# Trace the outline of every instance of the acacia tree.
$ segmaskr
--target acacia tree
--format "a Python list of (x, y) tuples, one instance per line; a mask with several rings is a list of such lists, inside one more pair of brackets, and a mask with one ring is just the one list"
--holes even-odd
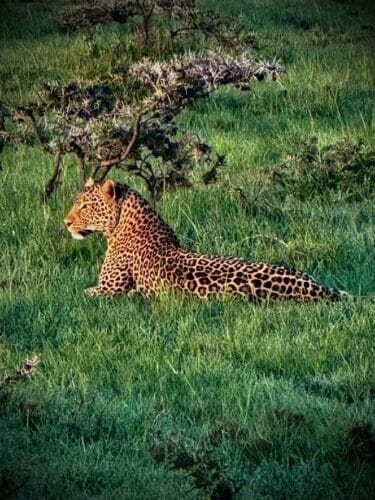
[(12, 143), (21, 143), (42, 149), (55, 157), (54, 173), (45, 186), (44, 196), (48, 197), (57, 187), (64, 164), (63, 159), (66, 154), (74, 154), (79, 161), (82, 179), (89, 176), (102, 181), (112, 168), (123, 170), (144, 180), (154, 202), (159, 198), (165, 188), (174, 188), (178, 186), (192, 186), (193, 169), (197, 162), (204, 163), (205, 167), (199, 178), (206, 183), (215, 182), (219, 168), (224, 164), (224, 157), (213, 152), (211, 147), (204, 143), (197, 134), (182, 129), (175, 120), (187, 106), (199, 99), (207, 98), (212, 91), (223, 85), (234, 85), (244, 90), (250, 89), (251, 80), (277, 79), (282, 71), (278, 61), (257, 61), (245, 54), (238, 58), (212, 53), (207, 56), (197, 56), (192, 54), (162, 62), (145, 59), (133, 64), (129, 70), (129, 76), (140, 88), (138, 97), (129, 98), (115, 81), (97, 82), (73, 82), (64, 85), (48, 82), (44, 84), (37, 101), (14, 109), (3, 107), (0, 122), (2, 140)]
[[(277, 61), (265, 62), (256, 60), (249, 55), (248, 49), (256, 44), (255, 36), (234, 19), (221, 16), (213, 11), (198, 9), (195, 0), (83, 0), (78, 5), (70, 6), (60, 11), (59, 22), (69, 29), (88, 29), (92, 33), (94, 28), (112, 21), (126, 24), (144, 47), (129, 58), (124, 69), (103, 79), (92, 81), (75, 81), (68, 83), (44, 82), (36, 101), (15, 108), (0, 103), (0, 152), (6, 142), (14, 144), (20, 143), (42, 149), (54, 158), (54, 172), (44, 187), (43, 198), (48, 198), (58, 186), (66, 154), (74, 155), (78, 160), (83, 181), (89, 176), (103, 180), (113, 167), (144, 179), (154, 203), (165, 189), (191, 185), (195, 182), (214, 183), (225, 161), (224, 156), (216, 153), (195, 133), (182, 129), (177, 120), (182, 111), (194, 101), (204, 98), (221, 85), (234, 85), (244, 90), (248, 89), (252, 80), (261, 80), (267, 77), (278, 78), (282, 69)], [(184, 36), (190, 46), (194, 36), (220, 46), (230, 53), (235, 51), (243, 55), (235, 57), (215, 51), (204, 56), (191, 55), (173, 56), (169, 61), (157, 62), (149, 58), (137, 59), (143, 54), (152, 53), (150, 39), (158, 31), (169, 38), (169, 49), (176, 50), (175, 42)]]
[(172, 44), (177, 40), (187, 36), (197, 35), (204, 38), (214, 40), (227, 49), (239, 49), (258, 45), (255, 36), (238, 21), (228, 16), (223, 16), (212, 10), (198, 8), (195, 0), (87, 0), (76, 5), (67, 7), (61, 10), (58, 17), (59, 22), (68, 29), (89, 29), (115, 21), (119, 23), (129, 25), (133, 32), (137, 33), (144, 46), (149, 44), (153, 28), (157, 26), (158, 31), (163, 28)]

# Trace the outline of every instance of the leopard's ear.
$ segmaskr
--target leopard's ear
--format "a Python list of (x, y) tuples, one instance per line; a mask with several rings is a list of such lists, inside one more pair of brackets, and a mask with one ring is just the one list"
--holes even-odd
[(106, 198), (110, 200), (115, 200), (116, 198), (116, 185), (114, 181), (110, 180), (106, 180), (101, 187), (101, 189)]
[(85, 187), (90, 187), (94, 185), (94, 180), (91, 176), (90, 179), (89, 177), (85, 183)]

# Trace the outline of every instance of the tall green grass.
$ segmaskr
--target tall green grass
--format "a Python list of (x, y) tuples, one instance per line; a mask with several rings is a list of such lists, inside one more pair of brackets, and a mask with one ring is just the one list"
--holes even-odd
[[(338, 304), (301, 305), (292, 303), (253, 305), (237, 300), (206, 302), (167, 294), (149, 300), (141, 296), (92, 300), (82, 294), (84, 288), (95, 283), (106, 244), (97, 234), (80, 243), (71, 239), (61, 223), (79, 186), (77, 166), (69, 165), (62, 181), (62, 188), (45, 208), (40, 203), (40, 191), (52, 168), (51, 159), (34, 150), (8, 147), (3, 155), (0, 176), (0, 383), (34, 353), (41, 357), (37, 375), (9, 387), (0, 385), (0, 495), (21, 498), (230, 498), (231, 491), (238, 498), (373, 498), (375, 491), (373, 475), (374, 455), (375, 322), (374, 293), (374, 199), (352, 202), (315, 198), (300, 202), (289, 196), (276, 213), (244, 208), (234, 196), (217, 186), (166, 194), (158, 208), (187, 245), (203, 252), (220, 253), (285, 264), (308, 271), (326, 284), (348, 290), (355, 298)], [(251, 94), (226, 89), (184, 114), (182, 122), (198, 131), (228, 157), (227, 177), (254, 198), (264, 186), (267, 173), (302, 139), (315, 134), (323, 147), (344, 136), (357, 140), (361, 138), (374, 149), (374, 67), (372, 58), (374, 26), (372, 7), (364, 2), (245, 1), (211, 2), (224, 13), (238, 14), (259, 33), (262, 55), (280, 57), (288, 70), (280, 85), (272, 83), (256, 86)], [(52, 18), (53, 2), (7, 2), (1, 10), (1, 99), (19, 103), (34, 97), (41, 80), (55, 78), (91, 78), (112, 71), (111, 52), (122, 40), (121, 27), (108, 27), (95, 35), (102, 52), (93, 62), (82, 35), (61, 33)]]

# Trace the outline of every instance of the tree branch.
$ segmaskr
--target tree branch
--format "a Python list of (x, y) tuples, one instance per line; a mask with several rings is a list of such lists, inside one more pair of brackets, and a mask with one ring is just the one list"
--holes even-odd
[(99, 180), (103, 181), (108, 174), (111, 168), (115, 165), (122, 163), (129, 155), (138, 137), (139, 133), (139, 127), (141, 118), (143, 113), (138, 113), (135, 118), (133, 126), (133, 131), (132, 136), (125, 149), (123, 153), (117, 157), (107, 160), (103, 160), (93, 168), (92, 176), (94, 179), (99, 169), (104, 168), (105, 170)]
[(52, 176), (45, 186), (43, 194), (43, 201), (47, 201), (48, 199), (53, 193), (56, 190), (63, 167), (62, 154), (62, 150), (60, 146), (55, 154), (55, 164), (54, 171)]

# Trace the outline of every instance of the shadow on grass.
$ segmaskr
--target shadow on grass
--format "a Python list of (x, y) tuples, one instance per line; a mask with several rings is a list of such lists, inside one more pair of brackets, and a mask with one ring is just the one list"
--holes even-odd
[(0, 4), (0, 42), (6, 43), (18, 41), (29, 42), (34, 42), (54, 34), (57, 32), (57, 26), (54, 21), (53, 12), (50, 6), (42, 3), (43, 2), (3, 0)]

